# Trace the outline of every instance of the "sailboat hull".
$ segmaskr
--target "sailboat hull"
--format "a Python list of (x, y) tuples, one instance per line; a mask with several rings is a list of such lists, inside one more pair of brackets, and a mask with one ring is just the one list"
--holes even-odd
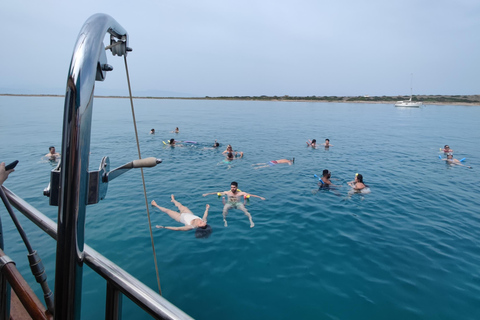
[(395, 107), (411, 107), (418, 108), (424, 104), (422, 102), (404, 101), (398, 101), (395, 103)]

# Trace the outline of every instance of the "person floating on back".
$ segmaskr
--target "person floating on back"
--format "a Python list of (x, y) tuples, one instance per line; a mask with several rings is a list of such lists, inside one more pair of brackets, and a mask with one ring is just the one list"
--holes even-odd
[(453, 165), (457, 165), (466, 167), (471, 169), (473, 167), (469, 166), (463, 165), (460, 160), (453, 158), (453, 154), (452, 153), (448, 153), (447, 156), (447, 158), (443, 159), (442, 160), (446, 161), (448, 164)]
[(157, 205), (156, 200), (152, 200), (151, 204), (156, 207), (163, 212), (167, 213), (170, 217), (176, 221), (184, 224), (184, 227), (173, 227), (156, 225), (156, 228), (162, 229), (166, 229), (178, 231), (186, 231), (194, 229), (197, 229), (195, 235), (198, 238), (205, 238), (209, 236), (212, 231), (211, 227), (207, 224), (208, 212), (210, 206), (207, 203), (203, 218), (201, 218), (193, 214), (187, 207), (182, 205), (180, 202), (176, 201), (174, 195), (171, 195), (171, 200), (174, 204), (179, 210), (179, 212), (174, 211)]
[(265, 167), (270, 167), (279, 164), (286, 164), (291, 165), (294, 163), (295, 159), (296, 158), (292, 158), (292, 160), (284, 159), (274, 160), (270, 161), (267, 163), (261, 163), (253, 164), (251, 165), (256, 167), (254, 169), (264, 168)]

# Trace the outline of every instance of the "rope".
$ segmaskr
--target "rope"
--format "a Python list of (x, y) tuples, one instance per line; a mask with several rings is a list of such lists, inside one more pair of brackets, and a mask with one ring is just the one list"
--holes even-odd
[[(160, 296), (162, 295), (157, 260), (155, 247), (153, 238), (153, 234), (151, 221), (148, 202), (147, 198), (145, 181), (144, 177), (143, 168), (141, 168), (141, 173), (144, 193), (145, 203), (147, 211), (148, 222), (153, 252), (154, 261), (156, 273), (158, 287)], [(141, 159), (141, 155), (139, 143), (138, 134), (136, 123), (132, 94), (130, 82), (127, 62), (125, 53), (124, 58), (126, 73), (127, 81), (128, 83), (129, 95), (131, 106), (132, 115), (135, 134), (139, 159)]]

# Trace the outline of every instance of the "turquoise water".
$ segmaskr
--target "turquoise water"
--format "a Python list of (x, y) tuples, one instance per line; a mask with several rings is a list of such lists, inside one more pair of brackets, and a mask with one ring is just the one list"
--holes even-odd
[[(211, 206), (209, 220), (214, 232), (208, 239), (196, 239), (193, 233), (154, 229), (154, 236), (163, 296), (196, 319), (480, 319), (480, 256), (478, 231), (480, 227), (479, 169), (480, 107), (428, 106), (417, 109), (404, 109), (382, 104), (360, 104), (161, 100), (134, 100), (143, 157), (154, 156), (165, 160), (161, 165), (145, 170), (148, 199), (171, 209), (170, 193), (200, 216), (208, 202)], [(5, 185), (56, 222), (57, 208), (49, 206), (42, 192), (48, 183), (51, 164), (40, 159), (52, 144), (60, 151), (63, 98), (0, 97), (0, 130), (2, 153), (1, 162), (21, 161)], [(97, 205), (87, 207), (86, 243), (156, 290), (156, 281), (140, 172), (132, 171), (110, 182), (107, 198)], [(90, 166), (96, 169), (102, 156), (109, 155), (112, 169), (137, 157), (129, 101), (125, 99), (95, 99)], [(249, 229), (248, 219), (237, 209), (228, 215), (229, 226), (225, 228), (221, 217), (222, 201), (216, 195), (202, 197), (203, 193), (228, 190), (231, 181), (238, 181), (241, 190), (265, 197), (265, 202), (253, 197), (247, 205), (256, 226)], [(104, 282), (85, 267), (82, 319), (103, 318)], [(22, 217), (21, 222), (45, 262), (52, 289), (55, 264), (55, 242)], [(5, 209), (0, 207), (7, 253), (26, 271), (26, 253)], [(467, 158), (466, 163), (474, 168), (451, 167), (439, 160), (439, 148), (448, 143), (458, 159)], [(333, 183), (343, 185), (336, 191), (317, 191), (315, 175), (324, 169), (332, 170)], [(357, 172), (363, 174), (365, 183), (370, 186), (371, 194), (349, 196), (347, 184)], [(225, 165), (221, 153), (229, 143), (245, 157)], [(293, 157), (296, 163), (253, 170), (252, 164)], [(179, 226), (166, 215), (150, 208), (153, 224)], [(124, 299), (125, 319), (149, 317)], [(198, 141), (198, 145), (170, 148), (161, 143), (171, 138)], [(333, 145), (329, 150), (307, 148), (305, 141), (314, 138), (321, 143), (328, 137)], [(216, 138), (222, 145), (219, 150), (206, 149)], [(156, 135), (148, 135), (151, 128), (156, 128)], [(169, 132), (178, 126), (180, 134)]]

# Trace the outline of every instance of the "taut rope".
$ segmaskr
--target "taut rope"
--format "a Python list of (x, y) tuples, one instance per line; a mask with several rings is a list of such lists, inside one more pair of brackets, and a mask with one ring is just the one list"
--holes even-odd
[[(144, 193), (145, 203), (147, 211), (148, 222), (153, 252), (154, 261), (155, 267), (158, 286), (159, 291), (160, 295), (162, 295), (161, 291), (160, 280), (157, 261), (155, 248), (152, 229), (151, 221), (148, 202), (147, 197), (145, 181), (144, 177), (143, 168), (141, 168), (141, 173)], [(138, 133), (136, 123), (132, 94), (130, 82), (127, 62), (125, 53), (124, 58), (126, 73), (127, 80), (129, 92), (133, 122), (134, 127), (137, 146), (138, 154), (139, 159), (141, 159), (141, 153), (139, 144)]]

